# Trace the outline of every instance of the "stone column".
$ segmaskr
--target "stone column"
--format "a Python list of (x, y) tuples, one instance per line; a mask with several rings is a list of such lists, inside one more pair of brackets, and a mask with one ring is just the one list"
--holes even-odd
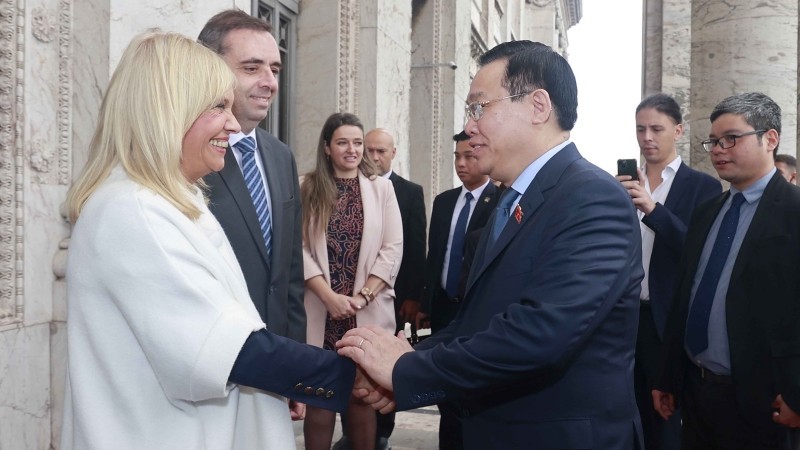
[(358, 113), (367, 130), (377, 127), (385, 128), (391, 130), (394, 136), (397, 153), (391, 168), (403, 177), (409, 178), (411, 156), (409, 144), (409, 88), (411, 57), (411, 2), (388, 0), (361, 1), (361, 12), (358, 61), (358, 96), (356, 102)]
[[(458, 184), (453, 165), (454, 144), (451, 137), (463, 128), (465, 100), (469, 89), (471, 60), (470, 49), (472, 41), (470, 14), (471, 4), (458, 0), (429, 0), (425, 2), (415, 2), (412, 24), (412, 44), (413, 48), (411, 73), (410, 142), (411, 153), (414, 163), (411, 168), (411, 178), (422, 185), (426, 195), (426, 205), (429, 211), (435, 195)], [(452, 60), (456, 65), (455, 71), (450, 64)]]
[(646, 0), (643, 27), (643, 97), (660, 92), (673, 96), (681, 106), (684, 117), (685, 132), (683, 137), (677, 144), (678, 153), (687, 164), (691, 165), (691, 153), (689, 149), (689, 138), (692, 120), (689, 98), (691, 83), (691, 0)]
[(695, 0), (692, 5), (691, 106), (693, 125), (691, 132), (691, 157), (692, 165), (709, 173), (715, 173), (706, 154), (698, 143), (707, 137), (710, 126), (708, 118), (714, 106), (721, 100), (729, 95), (751, 91), (760, 91), (771, 97), (780, 105), (783, 114), (780, 152), (794, 155), (796, 151), (797, 127), (798, 47), (798, 1), (780, 0), (755, 4), (749, 0)]
[(557, 12), (557, 0), (533, 0), (528, 2), (524, 5), (523, 24), (523, 36), (528, 39), (546, 44), (558, 50), (558, 32), (556, 28), (556, 24), (558, 19)]
[(410, 58), (410, 38), (411, 4), (406, 2), (351, 0), (304, 0), (301, 13), (298, 17), (297, 80), (294, 141), (293, 146), (301, 173), (313, 169), (319, 132), (326, 118), (333, 112), (344, 111), (358, 115), (367, 130), (374, 127), (384, 127), (393, 130), (398, 151), (393, 169), (407, 177), (409, 164), (408, 141), (408, 86)]

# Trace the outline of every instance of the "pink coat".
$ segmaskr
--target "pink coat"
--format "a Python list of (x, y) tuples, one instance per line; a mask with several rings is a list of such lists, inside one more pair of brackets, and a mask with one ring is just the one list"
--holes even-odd
[[(357, 322), (358, 326), (375, 325), (393, 333), (395, 329), (394, 294), (393, 286), (401, 264), (403, 235), (401, 216), (392, 183), (381, 176), (371, 180), (359, 173), (359, 180), (364, 216), (364, 226), (355, 280), (355, 293), (359, 292), (364, 285), (369, 275), (375, 275), (387, 283), (387, 287), (378, 294), (373, 302), (357, 312)], [(330, 280), (326, 240), (323, 234), (312, 242), (303, 242), (304, 270), (305, 281), (321, 274), (328, 284)], [(321, 347), (323, 342), (324, 329), (327, 310), (321, 300), (311, 290), (306, 289), (304, 298), (307, 317), (307, 343)]]

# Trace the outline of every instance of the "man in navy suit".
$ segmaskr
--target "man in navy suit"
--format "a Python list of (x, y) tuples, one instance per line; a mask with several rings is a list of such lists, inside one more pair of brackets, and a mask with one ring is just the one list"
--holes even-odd
[[(465, 244), (472, 232), (480, 233), (498, 201), (497, 187), (490, 181), (489, 177), (478, 170), (477, 161), (468, 142), (469, 136), (462, 131), (452, 138), (455, 142), (454, 161), (456, 172), (463, 185), (443, 192), (436, 196), (432, 208), (426, 269), (426, 279), (421, 308), (420, 320), (429, 320), (432, 333), (437, 333), (454, 319), (460, 307), (463, 285), (462, 280)], [(463, 449), (460, 425), (454, 412), (445, 405), (440, 405), (439, 450)]]
[(800, 190), (786, 181), (775, 168), (773, 156), (779, 145), (781, 125), (781, 108), (769, 97), (760, 93), (745, 93), (726, 98), (712, 110), (709, 139), (701, 142), (719, 176), (730, 183), (730, 190), (699, 206), (695, 211), (687, 231), (674, 303), (665, 330), (661, 372), (652, 395), (656, 408), (665, 420), (674, 412), (677, 401), (681, 402), (683, 423), (682, 444), (684, 449), (766, 450), (782, 448), (786, 443), (788, 427), (800, 427), (800, 306), (800, 284), (797, 277), (800, 264)]
[(627, 189), (638, 212), (641, 223), (643, 265), (645, 272), (640, 296), (641, 302), (634, 374), (636, 397), (642, 421), (646, 449), (651, 450), (680, 450), (680, 414), (674, 414), (667, 423), (654, 411), (651, 394), (657, 373), (665, 323), (672, 303), (673, 288), (677, 278), (679, 260), (691, 214), (699, 204), (722, 192), (721, 184), (717, 179), (686, 166), (677, 152), (675, 144), (683, 134), (682, 117), (678, 103), (670, 96), (658, 93), (646, 98), (636, 108), (636, 134), (641, 154), (645, 162), (644, 169), (639, 171), (638, 181), (627, 175), (617, 177)]
[(415, 352), (405, 340), (369, 327), (350, 330), (339, 344), (341, 354), (353, 358), (385, 390), (356, 390), (356, 394), (384, 412), (395, 407), (402, 410), (448, 402), (461, 418), (465, 449), (509, 448), (626, 449), (641, 447), (641, 428), (633, 390), (633, 365), (642, 275), (640, 230), (634, 208), (625, 189), (612, 176), (582, 158), (569, 136), (577, 117), (577, 86), (568, 61), (544, 44), (525, 41), (501, 43), (483, 55), (469, 91), (465, 130), (480, 170), (507, 186), (480, 240), (459, 314), (445, 329), (419, 344)]
[[(453, 249), (454, 235), (457, 231), (459, 216), (464, 207), (468, 205), (465, 226), (460, 232), (462, 236), (455, 239), (462, 244), (462, 248), (456, 249), (459, 262), (463, 263), (464, 245), (469, 235), (476, 231), (481, 232), (498, 201), (497, 187), (490, 181), (489, 177), (478, 170), (477, 161), (469, 144), (469, 136), (462, 131), (453, 137), (455, 142), (454, 161), (456, 172), (463, 185), (443, 192), (436, 196), (432, 207), (427, 259), (426, 264), (425, 287), (423, 294), (420, 319), (430, 321), (432, 334), (442, 329), (455, 317), (461, 303), (459, 284), (461, 280), (462, 265), (450, 265)], [(466, 194), (470, 195), (469, 205), (466, 200)]]
[[(237, 78), (232, 110), (241, 127), (241, 132), (230, 136), (230, 150), (226, 152), (224, 168), (219, 172), (210, 174), (203, 179), (209, 188), (209, 208), (223, 227), (243, 272), (250, 296), (270, 332), (302, 342), (306, 341), (306, 319), (303, 295), (304, 287), (299, 185), (295, 159), (289, 147), (257, 125), (265, 118), (278, 90), (278, 76), (282, 64), (279, 50), (269, 24), (238, 9), (221, 11), (209, 20), (198, 37), (199, 41), (219, 54), (227, 63)], [(244, 177), (244, 154), (241, 146), (246, 142), (255, 143), (249, 147), (255, 165), (254, 174), (263, 190), (263, 200), (258, 209)], [(296, 421), (304, 417), (305, 409), (302, 404), (292, 402), (292, 416)], [(262, 227), (260, 216), (268, 221), (268, 227)]]

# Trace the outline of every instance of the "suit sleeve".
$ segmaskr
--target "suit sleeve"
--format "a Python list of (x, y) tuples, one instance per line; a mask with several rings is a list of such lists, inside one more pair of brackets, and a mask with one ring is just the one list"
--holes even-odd
[(424, 276), (424, 284), (421, 299), (420, 311), (427, 314), (431, 313), (432, 303), (436, 285), (440, 280), (442, 268), (438, 266), (434, 260), (437, 252), (437, 248), (447, 244), (439, 242), (443, 239), (437, 230), (441, 227), (438, 210), (440, 209), (441, 196), (437, 196), (434, 200), (429, 228), (428, 252), (426, 258)]
[[(502, 281), (519, 280), (519, 288), (499, 287), (487, 295), (510, 295), (514, 297), (505, 311), (492, 317), (485, 329), (426, 350), (406, 353), (397, 362), (393, 370), (393, 385), (398, 411), (464, 397), (475, 391), (510, 387), (522, 381), (557, 375), (567, 367), (616, 307), (632, 308), (622, 302), (634, 302), (642, 276), (640, 233), (631, 202), (620, 186), (608, 178), (591, 175), (561, 181), (565, 186), (559, 187), (536, 214), (536, 219), (548, 222), (536, 227), (538, 238), (532, 239), (524, 228), (508, 246), (536, 249), (536, 261), (522, 261), (515, 268), (519, 273), (506, 275)], [(466, 301), (492, 302), (491, 298), (472, 298)], [(431, 392), (437, 395), (417, 395)]]
[[(656, 202), (656, 207), (650, 214), (643, 217), (642, 222), (651, 229), (666, 246), (678, 257), (683, 248), (689, 221), (691, 216), (687, 217), (685, 221), (661, 204)], [(691, 199), (692, 203), (689, 207), (690, 213), (700, 204), (722, 193), (721, 185), (718, 180), (708, 177), (698, 175), (695, 179), (700, 185), (691, 187)]]
[(349, 401), (355, 375), (355, 365), (351, 360), (338, 356), (335, 352), (304, 344), (299, 344), (289, 339), (271, 333), (265, 330), (260, 330), (250, 335), (238, 355), (229, 378), (231, 382), (275, 393), (312, 406), (342, 413), (346, 411)]
[(292, 236), (291, 260), (290, 264), (288, 290), (288, 321), (287, 336), (303, 344), (306, 340), (307, 322), (304, 301), (305, 278), (304, 273), (304, 256), (302, 246), (302, 211), (300, 199), (299, 180), (295, 159), (290, 156), (292, 171), (292, 195), (294, 199), (294, 214)]
[(405, 291), (407, 298), (402, 300), (410, 299), (419, 301), (421, 299), (424, 283), (423, 275), (425, 271), (426, 217), (423, 189), (419, 185), (410, 185), (413, 187), (411, 201), (409, 205), (408, 218), (408, 229), (404, 231), (403, 258), (401, 270), (407, 271), (405, 279), (407, 284)]

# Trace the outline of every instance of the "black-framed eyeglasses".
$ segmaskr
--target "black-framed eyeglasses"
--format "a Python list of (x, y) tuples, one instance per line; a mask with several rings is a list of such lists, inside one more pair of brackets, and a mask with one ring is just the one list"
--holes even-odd
[(701, 144), (706, 152), (711, 152), (715, 146), (719, 145), (721, 149), (726, 149), (734, 147), (736, 144), (736, 139), (751, 135), (759, 135), (759, 136), (767, 131), (762, 129), (763, 130), (755, 130), (735, 135), (731, 134), (722, 136), (716, 139), (708, 139), (701, 142)]
[(477, 121), (481, 118), (484, 112), (485, 107), (492, 103), (527, 95), (530, 92), (524, 92), (499, 98), (488, 100), (480, 102), (476, 102), (470, 103), (465, 106), (465, 112), (467, 117)]

